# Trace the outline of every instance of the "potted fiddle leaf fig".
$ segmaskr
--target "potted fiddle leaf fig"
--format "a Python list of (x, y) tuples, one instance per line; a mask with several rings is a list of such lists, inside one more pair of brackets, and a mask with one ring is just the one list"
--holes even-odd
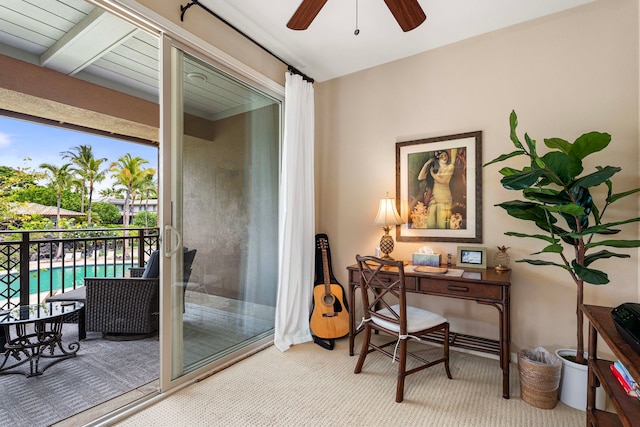
[[(597, 166), (591, 171), (584, 171), (583, 161), (587, 156), (605, 149), (612, 142), (609, 133), (591, 132), (581, 135), (572, 143), (560, 138), (544, 139), (545, 154), (538, 153), (537, 142), (525, 133), (523, 143), (516, 134), (517, 117), (513, 110), (510, 115), (510, 138), (515, 150), (500, 156), (484, 165), (486, 166), (520, 156), (528, 157), (528, 164), (523, 168), (505, 167), (500, 170), (502, 187), (520, 192), (522, 198), (497, 204), (513, 217), (525, 221), (536, 228), (538, 232), (505, 232), (509, 236), (533, 239), (540, 242), (540, 250), (530, 255), (543, 255), (543, 259), (523, 259), (515, 261), (534, 265), (555, 267), (565, 270), (576, 286), (577, 295), (575, 308), (577, 344), (575, 354), (575, 363), (585, 365), (582, 304), (583, 300), (584, 284), (603, 285), (609, 282), (607, 274), (596, 267), (597, 261), (609, 258), (630, 258), (628, 254), (614, 252), (610, 249), (623, 249), (640, 247), (640, 240), (620, 238), (620, 226), (640, 221), (640, 217), (633, 217), (612, 222), (605, 222), (604, 217), (614, 203), (638, 192), (640, 187), (614, 194), (611, 178), (622, 169), (616, 166)], [(558, 261), (549, 261), (550, 255), (558, 256)], [(605, 186), (597, 191), (592, 191), (599, 186)], [(561, 401), (564, 388), (560, 390)], [(586, 382), (586, 366), (584, 377)]]

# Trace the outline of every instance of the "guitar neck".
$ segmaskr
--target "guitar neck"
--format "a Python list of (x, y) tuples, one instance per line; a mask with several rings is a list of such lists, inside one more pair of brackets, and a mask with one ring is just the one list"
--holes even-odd
[(328, 261), (327, 252), (325, 248), (324, 247), (322, 248), (323, 266), (324, 283), (325, 289), (325, 293), (329, 294), (330, 292), (331, 294), (330, 285), (330, 278)]

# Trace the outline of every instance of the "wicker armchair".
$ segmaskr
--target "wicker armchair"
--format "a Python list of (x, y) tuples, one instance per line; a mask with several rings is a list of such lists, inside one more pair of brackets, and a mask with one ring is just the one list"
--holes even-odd
[[(84, 277), (85, 286), (74, 290), (51, 297), (47, 300), (54, 301), (78, 300), (85, 302), (85, 320), (82, 326), (82, 336), (85, 331), (102, 332), (106, 339), (121, 340), (140, 339), (154, 335), (158, 331), (159, 323), (159, 269), (160, 255), (159, 251), (155, 251), (151, 256), (146, 266), (130, 268), (130, 278), (96, 278)], [(188, 282), (191, 272), (191, 266), (196, 253), (196, 249), (184, 252), (183, 260), (184, 282)]]
[[(157, 332), (159, 325), (159, 270), (160, 254), (156, 250), (151, 256), (146, 268), (130, 268), (130, 278), (85, 278), (86, 298), (86, 330), (91, 331), (101, 331), (107, 339), (137, 339), (150, 336)], [(185, 251), (183, 257), (183, 279), (186, 285), (191, 273), (191, 266), (196, 254), (196, 249)]]
[(150, 336), (157, 332), (159, 323), (159, 299), (158, 295), (159, 283), (159, 278), (85, 278), (86, 298), (85, 312), (86, 320), (86, 330), (103, 332), (104, 338), (119, 339), (138, 339)]

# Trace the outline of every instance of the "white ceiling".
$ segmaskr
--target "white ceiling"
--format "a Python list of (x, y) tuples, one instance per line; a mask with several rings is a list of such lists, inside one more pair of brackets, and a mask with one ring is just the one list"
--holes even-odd
[[(382, 0), (329, 0), (306, 31), (297, 31), (287, 28), (286, 24), (302, 0), (198, 0), (205, 6), (283, 60), (319, 82), (324, 81), (422, 52), (471, 37), (587, 3), (591, 0), (418, 0), (427, 16), (426, 22), (410, 32), (403, 32)], [(95, 8), (83, 0), (1, 0), (0, 5), (0, 53), (156, 102), (158, 98), (158, 43), (154, 37)], [(201, 99), (194, 95), (185, 100), (192, 113), (207, 117), (216, 117), (249, 108), (257, 102), (254, 95), (248, 91), (231, 90), (218, 76), (207, 74), (204, 83), (186, 79), (190, 71), (207, 72), (186, 67), (185, 72), (187, 91), (194, 94), (214, 88), (224, 91), (223, 96)], [(204, 9), (193, 5), (185, 13), (184, 20), (188, 22), (192, 14), (208, 14)], [(356, 2), (358, 6), (358, 21), (359, 35), (354, 35)], [(190, 0), (183, 0), (182, 5), (188, 5)]]
[[(291, 30), (285, 26), (302, 0), (199, 0), (198, 2), (211, 10), (285, 61), (316, 80), (321, 82), (486, 33), (588, 3), (594, 0), (418, 0), (428, 19), (419, 27), (406, 33), (401, 30), (383, 0), (328, 0), (308, 29), (303, 31)], [(190, 13), (208, 13), (199, 7), (192, 7), (185, 13), (184, 20), (188, 22)], [(359, 35), (354, 35), (356, 24), (356, 1), (358, 5), (358, 21)], [(183, 5), (189, 4), (189, 0), (184, 0)]]

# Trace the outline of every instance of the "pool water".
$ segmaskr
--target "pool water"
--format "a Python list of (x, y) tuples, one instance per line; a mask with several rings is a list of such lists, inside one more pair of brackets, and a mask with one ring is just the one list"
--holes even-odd
[[(132, 264), (127, 264), (87, 265), (77, 266), (45, 268), (30, 271), (30, 277), (29, 282), (31, 295), (42, 293), (52, 292), (62, 289), (63, 283), (66, 290), (84, 286), (84, 277), (123, 277)], [(13, 280), (9, 278), (12, 281), (10, 289), (18, 291), (19, 287), (19, 279)], [(5, 282), (6, 277), (2, 279)]]

